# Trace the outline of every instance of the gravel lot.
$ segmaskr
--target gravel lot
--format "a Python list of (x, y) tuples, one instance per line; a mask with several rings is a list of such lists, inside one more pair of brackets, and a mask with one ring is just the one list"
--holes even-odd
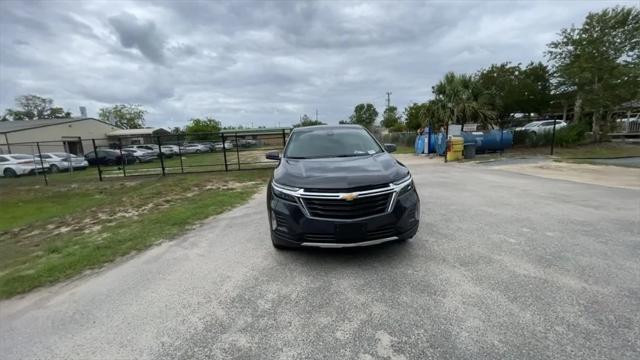
[(409, 162), (423, 202), (420, 232), (411, 242), (352, 250), (316, 250), (276, 252), (268, 240), (264, 193), (242, 207), (211, 220), (177, 240), (163, 244), (79, 279), (0, 303), (0, 353), (3, 359), (48, 358), (155, 358), (358, 359), (526, 359), (636, 359), (640, 357), (640, 190), (583, 183), (517, 173), (482, 164), (442, 164), (433, 160), (411, 158)]

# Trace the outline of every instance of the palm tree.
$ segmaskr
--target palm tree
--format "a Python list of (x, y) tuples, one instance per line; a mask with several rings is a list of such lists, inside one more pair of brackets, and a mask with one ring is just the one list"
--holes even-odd
[(496, 116), (495, 112), (490, 110), (485, 101), (486, 94), (473, 76), (465, 74), (456, 74), (452, 72), (448, 72), (432, 89), (436, 99), (430, 101), (429, 106), (431, 114), (438, 122), (464, 124), (470, 122), (475, 122), (487, 126), (492, 126)]

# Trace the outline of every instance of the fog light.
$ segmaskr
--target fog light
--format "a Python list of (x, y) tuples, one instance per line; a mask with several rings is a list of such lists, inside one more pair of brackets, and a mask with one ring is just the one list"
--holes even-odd
[(276, 230), (278, 224), (277, 223), (275, 214), (272, 210), (271, 212), (271, 226), (272, 230)]

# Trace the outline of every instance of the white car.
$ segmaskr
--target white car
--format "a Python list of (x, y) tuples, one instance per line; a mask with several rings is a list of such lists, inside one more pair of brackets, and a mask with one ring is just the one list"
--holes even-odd
[[(542, 121), (536, 121), (529, 123), (524, 126), (520, 128), (516, 128), (516, 131), (525, 131), (529, 133), (533, 133), (537, 135), (552, 131), (554, 124), (554, 120), (546, 120)], [(568, 125), (564, 121), (560, 120), (555, 120), (556, 126), (556, 131)]]
[[(223, 143), (221, 142), (216, 142), (214, 145), (216, 151), (224, 150), (223, 149)], [(224, 149), (231, 149), (234, 147), (232, 142), (228, 141), (225, 141), (224, 144)]]
[(156, 144), (145, 144), (141, 145), (131, 145), (127, 147), (135, 146), (137, 149), (153, 151), (157, 153), (159, 155), (161, 149), (165, 157), (171, 157), (178, 153), (178, 151), (177, 146), (169, 145), (162, 145), (161, 147)]
[(16, 177), (22, 175), (39, 173), (45, 171), (49, 171), (49, 164), (43, 161), (42, 164), (34, 155), (22, 154), (2, 154), (0, 157), (0, 176), (9, 177)]
[(122, 149), (122, 153), (127, 153), (135, 157), (137, 161), (141, 163), (148, 162), (152, 161), (158, 157), (158, 153), (154, 151), (139, 148), (131, 147), (126, 147)]
[(184, 145), (180, 147), (181, 153), (185, 154), (194, 153), (200, 153), (209, 152), (209, 147), (206, 146), (201, 144), (184, 144)]
[[(61, 152), (56, 152), (54, 153), (42, 153), (41, 157), (45, 162), (49, 164), (51, 173), (55, 173), (61, 171), (67, 171), (71, 169), (85, 169), (90, 165), (83, 157), (75, 156), (77, 155)], [(36, 155), (35, 157), (38, 162), (40, 157), (39, 157)]]

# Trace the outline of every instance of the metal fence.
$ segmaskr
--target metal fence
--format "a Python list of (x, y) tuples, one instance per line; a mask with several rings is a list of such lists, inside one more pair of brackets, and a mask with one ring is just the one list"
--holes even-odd
[[(0, 144), (0, 176), (8, 174), (1, 172), (8, 166), (2, 162), (2, 154), (29, 155), (31, 164), (22, 163), (25, 172), (16, 175), (40, 175), (46, 184), (56, 178), (49, 175), (53, 172), (67, 172), (76, 175), (84, 166), (76, 165), (85, 159), (89, 164), (83, 173), (85, 178), (102, 181), (107, 178), (156, 175), (163, 176), (179, 174), (247, 170), (275, 167), (276, 162), (264, 158), (267, 151), (282, 151), (291, 131), (284, 129), (277, 131), (246, 131), (190, 134), (184, 135), (133, 136), (114, 137), (95, 139), (76, 139), (72, 142), (66, 140)], [(77, 156), (61, 159), (65, 152)]]

